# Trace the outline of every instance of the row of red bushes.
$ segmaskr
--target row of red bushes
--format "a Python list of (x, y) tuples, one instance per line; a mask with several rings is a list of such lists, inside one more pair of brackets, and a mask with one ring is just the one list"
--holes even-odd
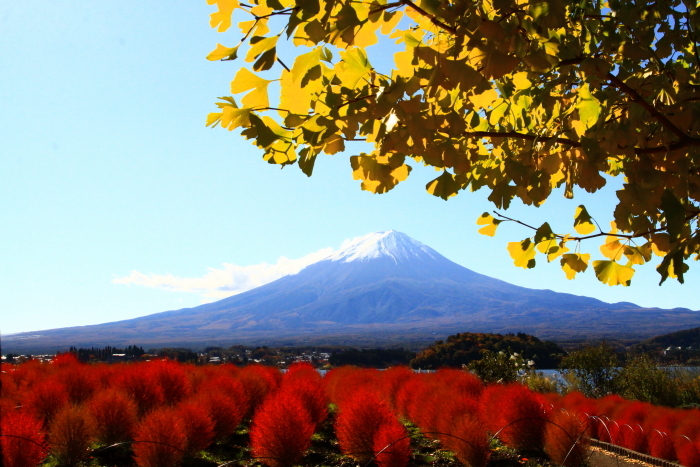
[(615, 394), (598, 399), (587, 398), (579, 393), (571, 393), (564, 397), (550, 396), (550, 400), (554, 405), (578, 416), (580, 421), (587, 427), (587, 432), (591, 437), (659, 458), (671, 461), (677, 461), (686, 467), (700, 467), (700, 409), (677, 409), (655, 406), (648, 403), (626, 400)]
[(163, 360), (134, 364), (106, 365), (81, 365), (71, 355), (59, 357), (51, 364), (28, 362), (2, 374), (2, 397), (0, 403), (3, 466), (28, 467), (41, 463), (48, 454), (56, 457), (61, 465), (75, 465), (90, 456), (90, 447), (131, 441), (136, 462), (141, 467), (173, 466), (207, 448), (214, 442), (227, 440), (244, 420), (250, 420), (251, 455), (274, 467), (297, 464), (310, 446), (313, 433), (326, 420), (329, 401), (339, 409), (333, 426), (342, 452), (364, 462), (374, 458), (379, 467), (405, 467), (411, 454), (410, 441), (402, 420), (411, 421), (426, 436), (437, 439), (462, 462), (473, 467), (484, 467), (490, 458), (489, 439), (494, 435), (507, 445), (520, 450), (546, 451), (557, 464), (578, 465), (583, 459), (587, 437), (597, 438), (669, 460), (678, 460), (687, 467), (700, 467), (700, 411), (666, 409), (611, 396), (594, 401), (574, 392), (566, 396), (537, 394), (518, 384), (484, 386), (474, 375), (458, 370), (443, 370), (429, 374), (417, 374), (404, 366), (381, 371), (343, 367), (331, 371), (323, 378), (309, 365), (297, 364), (284, 374), (270, 367), (245, 366), (196, 367)]

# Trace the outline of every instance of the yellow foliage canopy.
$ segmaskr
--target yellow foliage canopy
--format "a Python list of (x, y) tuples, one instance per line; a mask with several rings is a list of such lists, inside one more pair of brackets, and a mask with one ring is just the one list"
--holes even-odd
[[(601, 238), (601, 259), (591, 263), (601, 283), (629, 286), (635, 267), (649, 263), (654, 255), (663, 258), (657, 268), (662, 282), (670, 276), (682, 282), (688, 259), (698, 259), (700, 252), (700, 52), (700, 16), (697, 5), (679, 0), (659, 0), (648, 4), (622, 1), (506, 0), (463, 1), (445, 0), (374, 0), (351, 2), (336, 0), (254, 0), (249, 4), (231, 0), (206, 0), (218, 8), (211, 16), (211, 26), (222, 33), (230, 28), (235, 15), (244, 38), (232, 48), (220, 44), (206, 57), (210, 60), (236, 60), (239, 48), (252, 67), (238, 70), (230, 90), (243, 98), (222, 97), (206, 125), (237, 129), (264, 151), (263, 159), (273, 164), (297, 164), (309, 176), (317, 156), (345, 151), (347, 141), (361, 140), (374, 144), (374, 152), (350, 156), (352, 174), (363, 190), (384, 194), (409, 177), (412, 161), (441, 172), (426, 187), (428, 193), (446, 200), (463, 191), (488, 190), (496, 209), (507, 209), (515, 197), (527, 205), (540, 206), (558, 187), (570, 199), (578, 188), (594, 193), (606, 185), (606, 176), (625, 176), (625, 183), (617, 194), (619, 201), (611, 210), (614, 226), (603, 232), (583, 205), (574, 212), (573, 234), (553, 232), (547, 223), (534, 227), (496, 213), (479, 217), (480, 233), (493, 236), (499, 223), (512, 220), (532, 230), (533, 236), (507, 246), (516, 266), (531, 268), (541, 253), (549, 262), (558, 259), (568, 279), (587, 269), (591, 254), (578, 252), (582, 239)], [(404, 49), (394, 55), (393, 70), (375, 69), (364, 48), (392, 39)], [(272, 108), (267, 88), (279, 80), (280, 96)], [(285, 40), (296, 47), (284, 47), (279, 49)]]

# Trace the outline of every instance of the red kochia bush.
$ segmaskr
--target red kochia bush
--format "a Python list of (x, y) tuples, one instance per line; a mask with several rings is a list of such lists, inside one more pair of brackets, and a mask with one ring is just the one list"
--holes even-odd
[(201, 386), (197, 399), (206, 407), (214, 423), (214, 440), (223, 440), (232, 434), (250, 410), (250, 403), (244, 387), (238, 380), (231, 377), (223, 375), (208, 381)]
[(114, 383), (115, 387), (119, 388), (133, 398), (137, 405), (141, 416), (163, 404), (164, 398), (161, 387), (154, 372), (147, 369), (144, 364), (135, 364), (123, 368), (124, 371), (119, 374)]
[(621, 421), (618, 434), (617, 444), (628, 449), (639, 452), (646, 453), (647, 451), (647, 437), (641, 425), (633, 423), (622, 423)]
[(189, 380), (183, 366), (179, 362), (164, 360), (149, 362), (146, 367), (146, 371), (152, 372), (163, 396), (164, 403), (172, 406), (184, 399), (190, 394), (191, 390)]
[(306, 379), (312, 379), (320, 381), (321, 377), (320, 375), (314, 366), (307, 362), (296, 362), (289, 366), (286, 373), (282, 377), (282, 381), (287, 380), (294, 379), (298, 377)]
[(380, 425), (375, 436), (373, 450), (376, 454), (375, 462), (380, 467), (402, 467), (406, 466), (411, 454), (410, 442), (405, 428), (396, 418), (392, 418)]
[(250, 365), (241, 369), (237, 374), (237, 378), (243, 386), (244, 392), (248, 397), (249, 405), (246, 417), (250, 417), (270, 392), (278, 388), (281, 380), (281, 374), (277, 369), (258, 365)]
[(400, 390), (415, 374), (411, 369), (405, 366), (397, 366), (388, 369), (382, 372), (381, 385), (381, 391), (383, 394), (385, 399), (389, 404), (394, 413), (398, 414), (397, 397)]
[(649, 454), (654, 457), (672, 461), (676, 460), (676, 456), (674, 444), (672, 438), (665, 432), (656, 429), (652, 429), (647, 438), (649, 450)]
[(679, 426), (686, 414), (685, 411), (659, 407), (656, 407), (646, 420), (644, 427), (647, 434), (647, 438), (649, 450), (649, 454), (655, 457), (673, 461), (677, 459), (673, 441), (675, 428)]
[(576, 415), (569, 412), (560, 410), (551, 415), (551, 423), (547, 424), (545, 432), (545, 449), (551, 460), (560, 465), (567, 467), (576, 467), (583, 464), (586, 457), (588, 443), (584, 433), (586, 426), (580, 421)]
[(450, 389), (440, 385), (431, 378), (428, 382), (418, 389), (412, 403), (409, 407), (409, 413), (411, 421), (417, 425), (426, 437), (436, 438), (439, 430), (439, 425), (444, 416), (444, 411), (443, 406), (449, 397), (454, 394)]
[(499, 384), (491, 384), (485, 388), (480, 397), (479, 410), (480, 408), (479, 418), (484, 421), (484, 425), (487, 431), (491, 434), (495, 434), (498, 430), (504, 426), (501, 416), (501, 406), (505, 397), (506, 386)]
[(214, 435), (214, 423), (207, 408), (203, 403), (195, 401), (191, 402), (183, 402), (175, 408), (178, 417), (181, 419), (186, 439), (185, 451), (187, 456), (193, 457), (199, 452), (205, 449), (212, 443)]
[(406, 419), (415, 422), (416, 411), (421, 404), (420, 395), (425, 393), (427, 382), (426, 375), (422, 374), (418, 374), (406, 380), (402, 387), (398, 389), (395, 399), (395, 409), (400, 418)]
[(311, 376), (297, 374), (297, 375), (289, 379), (284, 378), (281, 390), (294, 393), (300, 399), (311, 418), (315, 426), (319, 425), (327, 418), (329, 399), (321, 382), (320, 378), (310, 377)]
[(686, 467), (700, 467), (700, 453), (696, 445), (685, 437), (678, 437), (675, 442), (675, 450), (680, 464)]
[(64, 385), (68, 393), (71, 402), (75, 404), (79, 404), (90, 398), (100, 385), (99, 376), (93, 367), (75, 363), (77, 364), (64, 365), (60, 370), (57, 375), (59, 379)]
[(394, 417), (387, 403), (381, 400), (375, 392), (367, 391), (359, 391), (354, 396), (346, 398), (340, 407), (336, 422), (336, 433), (342, 452), (364, 462), (368, 461), (374, 454), (375, 437), (381, 425), (390, 422)]
[(49, 434), (49, 442), (51, 451), (62, 466), (75, 466), (89, 457), (90, 453), (89, 448), (93, 441), (94, 423), (86, 407), (70, 405), (60, 410), (55, 416), (51, 424)]
[(278, 391), (273, 393), (260, 405), (253, 418), (250, 431), (250, 444), (253, 455), (266, 464), (273, 467), (287, 467), (299, 462), (310, 445), (314, 429), (314, 424), (302, 401), (294, 393), (287, 391)]
[(324, 379), (324, 383), (331, 402), (337, 405), (342, 405), (344, 400), (353, 396), (358, 392), (366, 390), (376, 391), (380, 387), (381, 383), (380, 372), (372, 369), (362, 369), (347, 366), (334, 369), (327, 373)]
[(465, 371), (456, 369), (441, 369), (434, 374), (434, 378), (437, 385), (450, 388), (456, 392), (472, 398), (476, 398), (479, 397), (484, 389), (484, 385), (480, 379), (474, 375)]
[(488, 463), (491, 453), (489, 446), (489, 438), (486, 432), (483, 422), (476, 416), (475, 411), (464, 411), (458, 416), (453, 418), (451, 426), (443, 428), (445, 435), (440, 436), (441, 443), (447, 449), (455, 453), (460, 461), (466, 465), (473, 467), (485, 467)]
[(626, 448), (639, 452), (647, 453), (647, 435), (642, 427), (652, 408), (651, 404), (640, 402), (632, 402), (619, 412), (616, 420), (620, 426), (619, 438), (618, 444)]
[(68, 393), (64, 385), (54, 378), (49, 378), (38, 384), (27, 394), (24, 405), (28, 411), (37, 418), (43, 421), (44, 427), (48, 427), (55, 414), (68, 403), (69, 399)]
[(50, 364), (54, 366), (63, 370), (70, 367), (74, 367), (80, 365), (80, 361), (75, 353), (68, 352), (66, 353), (58, 353), (55, 357)]
[(137, 405), (129, 396), (118, 390), (112, 389), (97, 394), (87, 403), (90, 410), (92, 417), (96, 424), (95, 431), (95, 438), (99, 443), (108, 444), (112, 444), (133, 439), (134, 432), (137, 421)]
[(677, 436), (685, 436), (693, 440), (700, 438), (700, 410), (693, 409), (684, 411), (684, 417), (675, 428), (674, 435)]
[[(562, 398), (560, 401), (561, 406), (569, 412), (578, 416), (580, 421), (585, 424), (587, 423), (592, 425), (593, 423), (590, 417), (594, 417), (598, 415), (598, 410), (594, 401), (588, 398), (578, 391), (572, 391)], [(587, 433), (591, 436), (595, 435), (592, 430)]]
[(173, 409), (168, 407), (155, 410), (149, 413), (137, 427), (133, 449), (138, 467), (172, 467), (179, 464), (183, 457), (186, 444), (185, 430), (182, 422)]
[(2, 366), (3, 370), (0, 374), (0, 387), (2, 391), (0, 395), (5, 402), (14, 405), (18, 405), (20, 398), (20, 393), (17, 382), (13, 376), (14, 371), (10, 369), (6, 372), (5, 370), (6, 366)]
[(595, 401), (597, 408), (599, 414), (604, 415), (611, 419), (616, 419), (618, 413), (626, 408), (626, 407), (633, 402), (627, 400), (616, 394), (611, 394)]
[(33, 467), (39, 464), (45, 458), (47, 451), (44, 444), (44, 438), (41, 433), (42, 421), (24, 412), (14, 410), (2, 414), (0, 426), (0, 434), (5, 435), (0, 438), (0, 444), (2, 456), (2, 467)]
[(546, 420), (548, 416), (544, 408), (544, 399), (521, 384), (514, 383), (504, 386), (502, 394), (503, 398), (500, 404), (500, 410), (497, 410), (498, 416), (496, 417), (502, 429), (498, 437), (506, 444), (516, 449), (527, 450), (541, 450), (544, 446), (544, 435)]

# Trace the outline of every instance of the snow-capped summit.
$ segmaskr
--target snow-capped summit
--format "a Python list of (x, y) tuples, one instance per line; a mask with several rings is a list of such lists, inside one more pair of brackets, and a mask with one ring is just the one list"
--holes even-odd
[(439, 255), (435, 250), (401, 232), (391, 230), (383, 232), (377, 232), (352, 239), (342, 246), (340, 250), (329, 256), (327, 260), (344, 262), (363, 261), (385, 257), (391, 259), (397, 263), (412, 259), (423, 258), (436, 259)]
[(700, 311), (645, 309), (629, 303), (605, 303), (592, 298), (521, 287), (479, 274), (451, 261), (434, 250), (400, 232), (389, 231), (374, 233), (349, 241), (337, 252), (307, 266), (299, 272), (225, 299), (191, 308), (168, 311), (112, 323), (19, 334), (2, 343), (13, 353), (44, 353), (71, 345), (78, 346), (146, 344), (150, 347), (204, 347), (217, 343), (241, 343), (279, 345), (313, 345), (332, 342), (366, 345), (370, 342), (396, 343), (430, 341), (453, 332), (525, 332), (547, 338), (569, 339), (573, 336), (648, 336), (700, 326)]

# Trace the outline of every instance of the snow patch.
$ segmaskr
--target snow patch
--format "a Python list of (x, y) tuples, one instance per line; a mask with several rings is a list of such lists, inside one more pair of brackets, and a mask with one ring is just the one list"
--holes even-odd
[(326, 260), (347, 262), (358, 261), (366, 261), (383, 257), (392, 258), (396, 263), (419, 257), (436, 259), (436, 252), (425, 245), (400, 232), (390, 230), (390, 231), (370, 233), (370, 234), (347, 241), (341, 246), (341, 250), (330, 255)]

